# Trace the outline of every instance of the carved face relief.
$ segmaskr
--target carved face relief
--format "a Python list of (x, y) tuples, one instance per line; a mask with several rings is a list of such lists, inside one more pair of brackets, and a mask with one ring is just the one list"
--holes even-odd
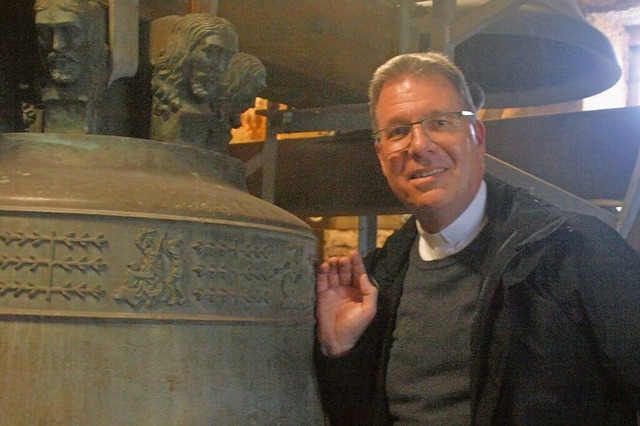
[(38, 13), (36, 19), (38, 34), (38, 41), (46, 60), (50, 76), (55, 84), (66, 85), (74, 83), (80, 78), (83, 70), (83, 63), (86, 59), (87, 34), (85, 29), (75, 14), (67, 12), (61, 13), (49, 13), (45, 12)]
[(263, 91), (266, 87), (266, 74), (260, 74), (254, 79), (248, 81), (246, 86), (243, 91), (239, 97), (238, 103), (243, 112), (247, 109), (253, 107), (255, 103), (255, 99), (257, 95)]
[(209, 101), (214, 99), (226, 68), (233, 53), (220, 45), (221, 43), (217, 35), (210, 35), (201, 39), (192, 51), (190, 59), (190, 76), (189, 80), (191, 92), (197, 100), (202, 102)]

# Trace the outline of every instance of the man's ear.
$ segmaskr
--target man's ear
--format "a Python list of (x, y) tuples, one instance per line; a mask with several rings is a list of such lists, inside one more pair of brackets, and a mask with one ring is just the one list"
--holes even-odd
[(379, 145), (375, 142), (374, 145), (381, 169), (384, 176), (386, 176), (386, 171), (384, 158), (384, 154), (381, 150)]
[(479, 152), (481, 152), (482, 156), (486, 155), (486, 131), (484, 123), (480, 120), (475, 120), (472, 124), (475, 140), (476, 140)]

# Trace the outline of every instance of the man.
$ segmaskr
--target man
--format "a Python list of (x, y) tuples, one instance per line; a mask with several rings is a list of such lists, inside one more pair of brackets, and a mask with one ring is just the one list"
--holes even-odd
[(106, 43), (106, 14), (101, 5), (93, 0), (35, 0), (35, 20), (41, 59), (43, 63), (42, 99), (44, 104), (44, 132), (94, 133), (98, 131), (97, 105), (106, 90), (108, 47)]
[[(238, 50), (238, 37), (233, 25), (223, 18), (204, 13), (185, 15), (177, 20), (172, 29), (168, 44), (161, 54), (154, 68), (152, 81), (153, 101), (153, 111), (151, 127), (151, 138), (163, 141), (184, 143), (209, 148), (216, 142), (211, 140), (211, 135), (217, 133), (220, 119), (217, 100), (224, 76), (231, 58)], [(226, 139), (223, 144), (226, 149)]]
[(591, 217), (563, 212), (484, 174), (485, 132), (461, 72), (441, 54), (406, 54), (392, 59), (375, 71), (369, 91), (376, 150), (383, 173), (393, 191), (414, 216), (380, 248), (362, 260), (357, 253), (321, 264), (317, 278), (317, 340), (315, 359), (323, 404), (332, 425), (421, 424), (518, 424), (535, 425), (636, 424), (636, 410), (640, 409), (640, 258), (611, 228)]

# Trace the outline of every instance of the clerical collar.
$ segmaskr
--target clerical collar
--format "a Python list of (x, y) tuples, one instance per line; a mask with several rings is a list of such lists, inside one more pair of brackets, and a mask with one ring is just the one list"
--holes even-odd
[(416, 221), (417, 228), (420, 235), (419, 246), (419, 253), (422, 259), (427, 261), (440, 259), (459, 252), (471, 243), (481, 231), (487, 222), (485, 211), (487, 192), (486, 183), (483, 181), (475, 197), (465, 211), (452, 223), (440, 232), (434, 234), (426, 233), (418, 221)]

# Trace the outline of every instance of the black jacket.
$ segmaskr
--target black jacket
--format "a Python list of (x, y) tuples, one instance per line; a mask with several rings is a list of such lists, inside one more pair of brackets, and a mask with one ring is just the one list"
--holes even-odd
[[(471, 339), (471, 374), (472, 424), (573, 425), (636, 425), (636, 410), (640, 410), (640, 257), (615, 231), (595, 218), (561, 211), (499, 181), (487, 176), (490, 244), (483, 266), (483, 277)], [(366, 425), (389, 424), (385, 386), (386, 369), (399, 301), (411, 246), (417, 235), (414, 218), (391, 237), (383, 248), (375, 250), (365, 260), (367, 271), (379, 288), (378, 313), (352, 352), (340, 358), (323, 357), (316, 346), (315, 363), (323, 405), (332, 425)]]

